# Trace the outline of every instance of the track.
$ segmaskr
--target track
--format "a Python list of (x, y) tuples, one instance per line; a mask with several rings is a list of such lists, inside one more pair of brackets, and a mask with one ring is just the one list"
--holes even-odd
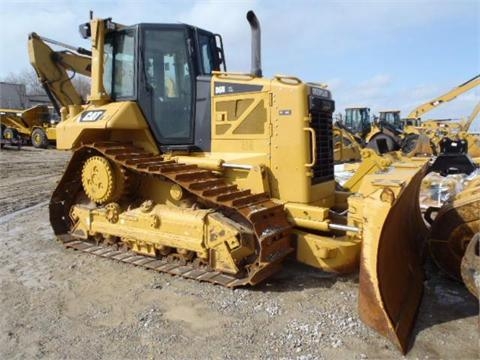
[[(291, 227), (282, 206), (271, 201), (267, 194), (253, 194), (248, 190), (240, 190), (234, 185), (230, 185), (222, 178), (210, 171), (199, 168), (195, 165), (187, 165), (164, 159), (161, 155), (152, 154), (128, 144), (111, 142), (98, 142), (84, 145), (75, 152), (50, 202), (50, 220), (56, 234), (65, 246), (97, 255), (140, 265), (159, 271), (232, 287), (258, 283), (280, 269), (282, 260), (293, 250), (290, 244)], [(178, 184), (182, 189), (196, 196), (199, 202), (234, 219), (241, 219), (249, 225), (257, 241), (257, 249), (256, 258), (249, 261), (245, 267), (246, 273), (240, 277), (223, 274), (192, 263), (172, 263), (165, 260), (139, 255), (134, 259), (132, 253), (122, 252), (110, 246), (93, 244), (83, 241), (79, 242), (69, 233), (72, 225), (69, 213), (77, 196), (82, 190), (80, 174), (83, 163), (88, 157), (99, 154), (122, 167), (141, 176), (152, 176)]]
[(99, 246), (86, 241), (73, 240), (73, 241), (64, 243), (65, 247), (106, 258), (138, 266), (157, 271), (179, 276), (190, 279), (222, 285), (228, 287), (234, 287), (244, 285), (244, 279), (240, 279), (233, 276), (216, 271), (211, 270), (206, 267), (200, 268), (192, 263), (183, 264), (176, 262), (171, 262), (165, 259), (158, 259), (147, 256), (137, 254), (127, 250), (115, 249), (111, 246), (100, 244)]

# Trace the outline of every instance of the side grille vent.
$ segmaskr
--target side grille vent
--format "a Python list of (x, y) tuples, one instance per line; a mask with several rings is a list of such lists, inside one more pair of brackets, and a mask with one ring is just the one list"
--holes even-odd
[(316, 138), (316, 162), (312, 169), (313, 173), (312, 184), (316, 184), (332, 180), (334, 179), (334, 160), (333, 141), (332, 118), (332, 114), (334, 110), (334, 102), (330, 100), (323, 100), (310, 98), (310, 106), (311, 122), (310, 126), (315, 130)]

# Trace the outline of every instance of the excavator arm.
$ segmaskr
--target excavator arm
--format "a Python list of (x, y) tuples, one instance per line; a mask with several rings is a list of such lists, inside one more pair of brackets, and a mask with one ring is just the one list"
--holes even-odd
[(462, 131), (468, 132), (469, 129), (471, 125), (480, 112), (480, 102), (478, 102), (472, 112), (467, 119), (462, 125)]
[(418, 119), (426, 113), (432, 110), (438, 106), (443, 103), (448, 102), (454, 99), (458, 96), (471, 89), (479, 85), (480, 85), (480, 75), (476, 75), (476, 76), (462, 84), (452, 89), (446, 93), (432, 100), (418, 106), (410, 112), (407, 118), (410, 119)]
[[(40, 81), (56, 110), (60, 115), (60, 108), (64, 106), (73, 105), (80, 105), (84, 103), (84, 99), (75, 88), (71, 80), (76, 73), (90, 77), (91, 75), (91, 51), (81, 48), (77, 48), (52, 40), (41, 37), (34, 32), (29, 35), (28, 45), (29, 55), (31, 64), (34, 68)], [(58, 51), (54, 51), (46, 44), (48, 43), (61, 46), (69, 50)], [(69, 74), (70, 71), (73, 75)]]

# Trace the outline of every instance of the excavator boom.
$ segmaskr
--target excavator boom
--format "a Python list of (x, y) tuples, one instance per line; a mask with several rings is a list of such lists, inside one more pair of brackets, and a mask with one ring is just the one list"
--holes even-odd
[(462, 84), (452, 89), (446, 93), (432, 100), (418, 106), (410, 112), (407, 118), (410, 119), (416, 119), (422, 117), (426, 113), (432, 110), (444, 102), (448, 102), (454, 99), (458, 96), (471, 89), (479, 85), (480, 85), (480, 75), (476, 75), (476, 76)]
[(472, 112), (469, 116), (466, 121), (462, 126), (462, 130), (466, 132), (468, 132), (470, 128), (471, 125), (480, 112), (480, 102), (478, 102), (476, 106), (474, 108)]
[[(34, 68), (41, 83), (55, 108), (58, 114), (61, 106), (80, 105), (84, 103), (82, 97), (72, 84), (72, 76), (68, 72), (76, 73), (90, 77), (91, 75), (91, 59), (89, 51), (81, 48), (76, 49), (68, 45), (41, 37), (35, 33), (30, 33), (28, 43), (29, 55), (31, 64)], [(68, 48), (68, 51), (53, 51), (47, 44), (47, 42)], [(74, 49), (77, 53), (70, 51)]]

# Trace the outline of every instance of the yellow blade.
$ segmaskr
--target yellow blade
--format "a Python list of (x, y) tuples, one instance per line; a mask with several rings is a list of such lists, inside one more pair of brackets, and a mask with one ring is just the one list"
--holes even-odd
[(419, 190), (425, 167), (413, 167), (393, 167), (387, 174), (373, 175), (364, 181), (360, 191), (364, 197), (363, 218), (364, 216), (362, 247), (360, 270), (359, 313), (362, 321), (389, 339), (405, 354), (418, 307), (420, 305), (423, 289), (423, 271), (421, 262), (423, 249), (423, 241), (426, 234), (426, 228), (421, 217), (419, 205)]

